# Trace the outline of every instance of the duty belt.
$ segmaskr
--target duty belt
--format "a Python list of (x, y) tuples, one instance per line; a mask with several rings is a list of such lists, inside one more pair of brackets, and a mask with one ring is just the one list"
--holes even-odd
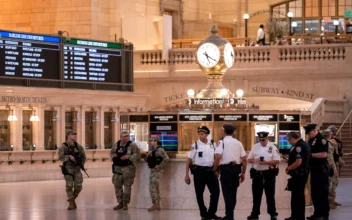
[(272, 173), (272, 171), (268, 169), (269, 170), (265, 170), (259, 171), (261, 170), (254, 170), (256, 171), (256, 175), (259, 176), (267, 175)]
[(193, 165), (196, 170), (207, 171), (212, 171), (213, 169), (213, 167), (204, 166), (194, 165)]

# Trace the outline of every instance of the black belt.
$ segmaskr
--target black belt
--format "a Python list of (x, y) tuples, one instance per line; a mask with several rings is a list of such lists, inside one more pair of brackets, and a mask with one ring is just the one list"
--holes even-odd
[(268, 169), (269, 170), (265, 170), (259, 171), (261, 170), (255, 170), (257, 175), (259, 176), (264, 175), (271, 174), (272, 172), (272, 171)]
[(241, 166), (241, 164), (236, 164), (235, 162), (231, 162), (227, 164), (221, 164), (220, 167), (221, 167), (224, 166), (222, 167), (231, 166)]
[(212, 171), (213, 169), (213, 167), (204, 166), (194, 165), (194, 168), (198, 170), (207, 171)]

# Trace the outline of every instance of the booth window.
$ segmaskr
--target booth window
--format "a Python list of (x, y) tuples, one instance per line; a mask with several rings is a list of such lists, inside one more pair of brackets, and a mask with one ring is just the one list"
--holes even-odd
[(93, 121), (95, 114), (95, 112), (91, 112), (85, 112), (85, 148), (88, 149), (96, 149), (96, 145), (95, 141), (96, 135), (95, 136), (96, 130), (95, 125), (96, 125)]
[(76, 124), (78, 120), (77, 113), (78, 112), (72, 111), (68, 112), (65, 112), (65, 130), (76, 130)]
[(10, 111), (6, 110), (0, 110), (0, 151), (7, 151), (11, 150), (10, 147), (10, 122), (8, 121), (8, 117), (10, 113)]
[(111, 149), (113, 144), (113, 123), (112, 121), (113, 117), (112, 112), (104, 112), (104, 148), (107, 149)]
[(44, 149), (47, 150), (55, 150), (57, 149), (56, 136), (56, 111), (45, 111), (44, 114)]
[(33, 132), (32, 123), (30, 120), (30, 118), (32, 114), (32, 110), (23, 110), (23, 114), (22, 129), (23, 134), (22, 139), (22, 143), (23, 151), (28, 151), (33, 149)]
[(130, 139), (136, 143), (141, 150), (142, 151), (146, 151), (148, 150), (149, 140), (149, 128), (148, 123), (130, 123)]

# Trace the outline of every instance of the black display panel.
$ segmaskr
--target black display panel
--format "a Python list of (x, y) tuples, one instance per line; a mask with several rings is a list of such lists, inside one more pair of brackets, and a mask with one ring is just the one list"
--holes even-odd
[(279, 123), (279, 130), (286, 131), (299, 131), (300, 129), (300, 124), (298, 123)]
[(300, 115), (298, 114), (279, 114), (279, 121), (294, 122), (299, 122), (300, 120)]
[(148, 122), (148, 117), (150, 116), (146, 115), (130, 115), (129, 118), (130, 116), (129, 120), (130, 118), (130, 122)]
[(187, 115), (179, 115), (180, 119), (178, 120), (183, 121), (212, 121), (212, 115), (210, 114), (191, 114)]
[(11, 77), (19, 77), (37, 79), (51, 79), (60, 80), (60, 38), (58, 37), (40, 35), (30, 34), (26, 34), (4, 31), (0, 31), (0, 76)]
[(153, 122), (162, 122), (177, 121), (177, 115), (150, 115), (150, 121)]
[(215, 114), (214, 117), (214, 121), (247, 121), (247, 114), (220, 114), (222, 115), (218, 114)]
[(277, 121), (278, 117), (277, 118), (277, 114), (250, 114), (249, 117), (249, 121)]
[(95, 82), (120, 83), (122, 82), (121, 75), (122, 51), (117, 48), (121, 48), (121, 44), (114, 43), (90, 41), (77, 39), (71, 39), (69, 40), (65, 39), (64, 50), (64, 80), (71, 80)]

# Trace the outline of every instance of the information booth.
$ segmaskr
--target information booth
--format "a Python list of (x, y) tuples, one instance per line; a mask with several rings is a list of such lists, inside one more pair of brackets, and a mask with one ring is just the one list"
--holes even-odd
[(153, 112), (150, 116), (150, 136), (158, 136), (160, 139), (160, 145), (167, 151), (178, 151), (178, 116), (177, 112), (170, 114), (160, 113), (162, 114), (155, 113)]
[(121, 126), (120, 128), (121, 132), (124, 131), (128, 131), (130, 134), (130, 139), (136, 143), (142, 151), (148, 151), (149, 141), (149, 113), (142, 113), (140, 114), (131, 114), (126, 117), (126, 115), (121, 115)]
[[(278, 143), (277, 129), (278, 127), (278, 117), (277, 113), (275, 114), (264, 114), (257, 113), (255, 114), (249, 114), (249, 131), (251, 139), (251, 146), (258, 142), (257, 132), (264, 131), (269, 132), (269, 141), (277, 145)], [(245, 149), (248, 150), (250, 149)]]
[(291, 144), (288, 143), (287, 137), (287, 133), (294, 131), (295, 132), (300, 133), (300, 115), (298, 114), (279, 114), (279, 141), (279, 149), (280, 153), (284, 154), (288, 154), (291, 148), (292, 148)]

